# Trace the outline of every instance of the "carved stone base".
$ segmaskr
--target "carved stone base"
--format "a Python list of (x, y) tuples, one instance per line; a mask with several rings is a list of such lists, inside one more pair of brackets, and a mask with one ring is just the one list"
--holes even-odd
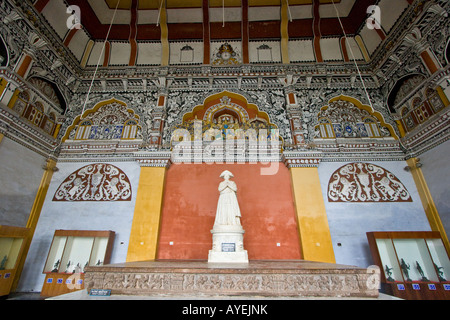
[(85, 287), (88, 291), (92, 289), (106, 289), (111, 290), (112, 294), (135, 295), (156, 295), (160, 294), (182, 296), (207, 295), (222, 295), (226, 296), (239, 295), (251, 295), (285, 297), (378, 297), (378, 288), (373, 283), (379, 280), (379, 274), (370, 273), (365, 269), (340, 265), (301, 261), (251, 261), (247, 264), (210, 264), (206, 261), (155, 261), (153, 262), (133, 262), (121, 264), (91, 267), (87, 267), (85, 277)]
[(243, 236), (245, 232), (240, 224), (239, 226), (214, 226), (214, 229), (210, 231), (213, 235), (213, 248), (209, 251), (208, 262), (211, 263), (249, 263), (247, 250), (244, 250), (243, 240)]
[(215, 252), (211, 250), (209, 251), (208, 262), (211, 263), (248, 263), (248, 254), (246, 250), (239, 252)]

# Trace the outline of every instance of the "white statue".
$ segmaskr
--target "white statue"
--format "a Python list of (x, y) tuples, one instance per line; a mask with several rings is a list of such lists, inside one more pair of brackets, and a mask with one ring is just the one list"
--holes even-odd
[(224, 172), (219, 176), (225, 180), (220, 183), (218, 190), (219, 190), (220, 194), (216, 213), (215, 226), (224, 225), (234, 225), (241, 226), (240, 219), (241, 215), (239, 206), (236, 195), (237, 189), (236, 183), (229, 180), (234, 175), (228, 170)]
[(211, 232), (213, 236), (213, 247), (209, 253), (208, 262), (213, 263), (248, 263), (248, 254), (244, 247), (243, 236), (245, 232), (240, 222), (241, 214), (236, 194), (237, 190), (236, 183), (229, 179), (234, 176), (230, 171), (225, 171), (219, 176), (225, 180), (220, 184), (218, 189), (220, 193), (213, 230)]

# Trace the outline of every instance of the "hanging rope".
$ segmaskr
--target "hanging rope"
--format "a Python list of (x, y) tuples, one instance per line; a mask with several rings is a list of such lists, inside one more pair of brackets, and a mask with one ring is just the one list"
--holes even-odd
[(223, 23), (222, 27), (225, 27), (225, 3), (224, 5), (225, 0), (222, 0), (223, 14)]
[[(368, 100), (371, 108), (373, 110), (373, 105), (363, 78), (360, 69), (358, 65), (352, 48), (350, 44), (348, 47), (349, 47), (354, 63), (359, 75), (362, 84)], [(335, 0), (332, 0), (333, 5), (335, 10), (342, 30), (347, 44), (348, 42), (348, 38), (341, 20), (338, 10), (334, 1)]]
[(81, 115), (81, 120), (85, 111), (86, 106), (88, 102), (91, 91), (98, 71), (101, 60), (105, 50), (106, 44), (109, 38), (109, 37), (115, 18), (120, 2), (120, 0), (118, 0), (109, 28), (105, 41), (103, 45), (101, 53), (100, 53), (96, 68), (89, 88), (86, 98)]
[[(371, 108), (374, 111), (373, 105), (363, 78), (355, 57), (354, 53), (350, 45), (349, 44), (349, 48), (354, 62), (356, 67), (362, 84), (368, 100)], [(335, 4), (334, 0), (332, 0), (333, 5), (335, 9), (337, 16), (345, 38), (347, 43), (348, 38), (339, 15), (339, 13)], [(409, 154), (408, 148), (405, 147), (401, 140), (400, 136), (398, 140), (399, 142), (400, 147), (405, 154)]]
[(157, 22), (156, 26), (158, 27), (159, 26), (161, 13), (162, 7), (164, 0), (161, 0), (161, 2), (158, 14)]
[(291, 23), (293, 20), (292, 21), (292, 16), (289, 4), (289, 0), (286, 0), (287, 4), (288, 11), (289, 15), (289, 19)]

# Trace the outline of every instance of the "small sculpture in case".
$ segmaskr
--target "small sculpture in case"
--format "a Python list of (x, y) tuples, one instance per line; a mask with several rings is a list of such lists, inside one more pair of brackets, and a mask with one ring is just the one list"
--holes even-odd
[(445, 282), (447, 281), (444, 277), (443, 267), (439, 267), (438, 265), (434, 264), (435, 267), (438, 274), (438, 277), (440, 281)]
[(409, 276), (410, 265), (405, 262), (403, 258), (401, 260), (401, 264), (400, 266), (406, 278), (406, 282), (407, 281), (411, 282), (412, 281)]
[(6, 255), (5, 255), (3, 259), (0, 264), (0, 270), (5, 270), (7, 261), (8, 259)]
[(60, 260), (58, 259), (54, 265), (52, 271), (50, 272), (54, 273), (57, 273), (59, 269), (60, 264)]
[(393, 268), (389, 268), (388, 265), (385, 265), (385, 271), (387, 275), (387, 281), (391, 282), (395, 282), (395, 279), (391, 277), (393, 273), (392, 272)]
[(428, 282), (429, 280), (425, 275), (423, 271), (423, 270), (417, 260), (416, 262), (416, 268), (419, 273), (421, 276), (421, 281)]

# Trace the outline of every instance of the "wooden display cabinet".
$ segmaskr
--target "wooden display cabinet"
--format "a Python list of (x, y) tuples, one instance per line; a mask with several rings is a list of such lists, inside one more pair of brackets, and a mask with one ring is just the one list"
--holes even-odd
[(111, 231), (93, 231), (71, 230), (56, 230), (53, 239), (44, 268), (43, 272), (46, 276), (41, 292), (41, 296), (50, 297), (68, 293), (84, 289), (84, 271), (85, 267), (98, 265), (109, 264), (111, 256), (113, 244), (115, 236), (115, 232)]
[(382, 291), (388, 294), (407, 300), (450, 300), (450, 264), (449, 255), (444, 245), (439, 232), (368, 232), (367, 236), (373, 259), (383, 272), (381, 272)]
[(19, 262), (23, 254), (26, 241), (29, 236), (30, 229), (24, 228), (0, 225), (0, 296), (9, 295), (14, 279), (16, 275)]

